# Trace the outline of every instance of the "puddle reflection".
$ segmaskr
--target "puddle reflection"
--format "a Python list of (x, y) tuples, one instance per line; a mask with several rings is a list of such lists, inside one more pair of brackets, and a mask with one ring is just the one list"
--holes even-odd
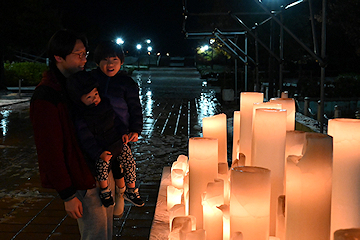
[(147, 117), (152, 117), (153, 115), (153, 105), (154, 101), (152, 99), (152, 92), (151, 90), (147, 90), (146, 94), (145, 95), (146, 97), (144, 107), (144, 115)]
[(0, 112), (1, 116), (2, 114), (2, 118), (0, 122), (0, 127), (2, 130), (2, 136), (5, 137), (7, 135), (9, 122), (9, 116), (12, 111), (11, 110), (7, 110), (5, 109), (1, 111)]
[(201, 126), (202, 126), (202, 119), (205, 117), (209, 117), (214, 115), (217, 114), (217, 110), (219, 107), (219, 105), (216, 98), (216, 92), (213, 90), (211, 90), (207, 92), (202, 92), (199, 99), (197, 99), (196, 104), (197, 102), (198, 120), (198, 125)]

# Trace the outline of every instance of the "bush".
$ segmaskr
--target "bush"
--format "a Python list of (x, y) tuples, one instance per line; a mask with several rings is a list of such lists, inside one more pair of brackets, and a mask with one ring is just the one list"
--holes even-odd
[(40, 81), (42, 77), (42, 73), (48, 69), (47, 65), (45, 63), (25, 62), (13, 62), (11, 63), (7, 62), (4, 64), (5, 74), (5, 85), (9, 87), (15, 87), (19, 85), (19, 80), (22, 79), (22, 86), (37, 86)]

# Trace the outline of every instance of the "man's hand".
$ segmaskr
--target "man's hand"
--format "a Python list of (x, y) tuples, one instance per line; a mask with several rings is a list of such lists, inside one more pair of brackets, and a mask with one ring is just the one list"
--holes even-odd
[(65, 208), (66, 211), (68, 215), (72, 218), (77, 219), (82, 217), (83, 213), (83, 209), (81, 201), (76, 197), (74, 197), (74, 198), (66, 202), (64, 202)]

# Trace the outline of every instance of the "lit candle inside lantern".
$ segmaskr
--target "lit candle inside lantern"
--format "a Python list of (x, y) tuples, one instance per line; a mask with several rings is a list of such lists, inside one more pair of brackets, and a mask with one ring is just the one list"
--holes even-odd
[(179, 189), (183, 189), (184, 185), (184, 173), (182, 169), (171, 169), (171, 184), (175, 187)]
[(253, 104), (256, 103), (263, 102), (263, 93), (251, 92), (241, 92), (240, 99), (240, 142), (239, 140), (240, 146), (240, 152), (245, 154), (246, 160), (246, 165), (251, 165), (251, 154), (252, 136)]
[(334, 239), (337, 240), (359, 240), (360, 238), (360, 228), (352, 228), (350, 229), (342, 229), (335, 231), (334, 235)]
[(258, 166), (271, 170), (271, 201), (270, 224), (270, 235), (275, 237), (276, 229), (276, 207), (278, 203), (278, 197), (284, 194), (285, 153), (286, 135), (286, 123), (287, 117), (286, 110), (282, 109), (256, 109), (256, 113), (253, 122), (253, 133), (252, 156), (252, 166)]
[(291, 131), (295, 130), (295, 116), (296, 112), (295, 105), (295, 100), (292, 98), (273, 98), (269, 101), (272, 102), (282, 104), (282, 108), (287, 110), (287, 122), (286, 127), (287, 131)]
[(218, 240), (223, 238), (223, 213), (218, 207), (224, 204), (224, 181), (221, 179), (215, 179), (215, 182), (209, 182), (207, 186), (206, 191), (203, 195), (203, 199), (202, 203), (203, 207), (203, 228), (207, 233), (207, 240)]
[(326, 240), (330, 238), (330, 221), (331, 199), (332, 157), (333, 148), (332, 145), (332, 138), (327, 135), (318, 133), (307, 133), (302, 157), (289, 157), (287, 164), (286, 200), (286, 208), (285, 212), (286, 216), (286, 240), (295, 240), (322, 239)]
[(339, 118), (329, 120), (328, 127), (328, 134), (333, 137), (333, 171), (332, 192), (331, 215), (331, 238), (333, 239), (334, 232), (339, 229), (358, 228), (360, 225), (360, 206), (359, 189), (360, 176), (359, 172), (360, 166), (360, 119), (348, 119)]
[(226, 115), (222, 113), (223, 114), (218, 114), (210, 117), (206, 117), (202, 119), (203, 127), (203, 137), (206, 138), (217, 138), (218, 140), (218, 162), (227, 162), (227, 122)]
[(187, 233), (186, 236), (186, 240), (206, 240), (206, 231), (203, 229), (198, 229)]
[(203, 209), (201, 203), (201, 195), (206, 189), (207, 184), (217, 178), (218, 172), (218, 140), (211, 138), (190, 138), (189, 141), (189, 214), (196, 217), (197, 225), (197, 229), (202, 229), (203, 223)]
[(244, 167), (231, 168), (231, 179), (230, 183), (231, 185), (230, 208), (230, 236), (232, 237), (233, 233), (238, 232), (242, 232), (244, 240), (268, 240), (269, 236), (270, 201), (270, 193), (271, 187), (270, 174), (270, 170), (263, 168), (246, 166)]
[(176, 204), (181, 204), (182, 195), (183, 193), (183, 189), (179, 189), (171, 185), (170, 185), (168, 186), (167, 187), (167, 210), (169, 210)]
[(240, 131), (240, 111), (234, 111), (233, 116), (233, 143), (232, 158), (232, 162), (239, 158), (239, 149)]
[(172, 226), (172, 222), (175, 217), (181, 216), (185, 216), (185, 205), (183, 204), (175, 204), (169, 211), (169, 221), (170, 225), (169, 223), (170, 230), (171, 232)]

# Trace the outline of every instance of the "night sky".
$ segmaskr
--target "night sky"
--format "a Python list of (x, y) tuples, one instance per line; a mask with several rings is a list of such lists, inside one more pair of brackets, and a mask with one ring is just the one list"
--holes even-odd
[[(118, 0), (89, 0), (85, 1), (79, 0), (65, 0), (55, 3), (62, 13), (62, 22), (66, 28), (74, 28), (79, 31), (84, 31), (89, 38), (90, 45), (94, 44), (103, 39), (115, 39), (121, 36), (125, 42), (124, 49), (130, 51), (135, 50), (135, 44), (143, 42), (148, 38), (152, 39), (154, 51), (164, 53), (168, 52), (172, 55), (193, 55), (194, 49), (200, 45), (199, 41), (186, 39), (185, 35), (182, 31), (183, 25), (183, 2), (185, 2), (189, 13), (202, 13), (217, 12), (226, 13), (230, 11), (235, 12), (243, 12), (260, 11), (253, 0), (209, 0), (205, 1), (201, 0), (136, 0), (132, 1)], [(195, 17), (189, 17), (186, 27), (188, 31), (205, 29), (193, 28), (193, 23), (200, 24), (200, 28), (204, 27), (210, 29), (210, 33), (218, 25), (222, 26), (225, 22), (230, 22), (235, 25), (235, 29), (241, 27), (235, 21), (228, 16), (220, 20), (215, 20), (214, 17), (199, 19)], [(293, 0), (271, 0), (271, 3), (278, 3)], [(264, 0), (264, 2), (270, 2), (270, 0)]]
[(89, 39), (90, 47), (99, 41), (105, 39), (115, 39), (119, 37), (123, 38), (125, 42), (124, 49), (130, 52), (135, 50), (136, 43), (144, 43), (145, 39), (151, 39), (154, 51), (164, 53), (168, 52), (172, 55), (189, 54), (193, 53), (192, 46), (193, 42), (185, 40), (185, 36), (182, 32), (183, 13), (182, 0), (161, 0), (113, 1), (109, 0), (97, 1), (93, 0), (83, 1), (70, 1), (61, 1), (57, 7), (62, 11), (62, 21), (65, 28), (72, 28), (86, 33)]

